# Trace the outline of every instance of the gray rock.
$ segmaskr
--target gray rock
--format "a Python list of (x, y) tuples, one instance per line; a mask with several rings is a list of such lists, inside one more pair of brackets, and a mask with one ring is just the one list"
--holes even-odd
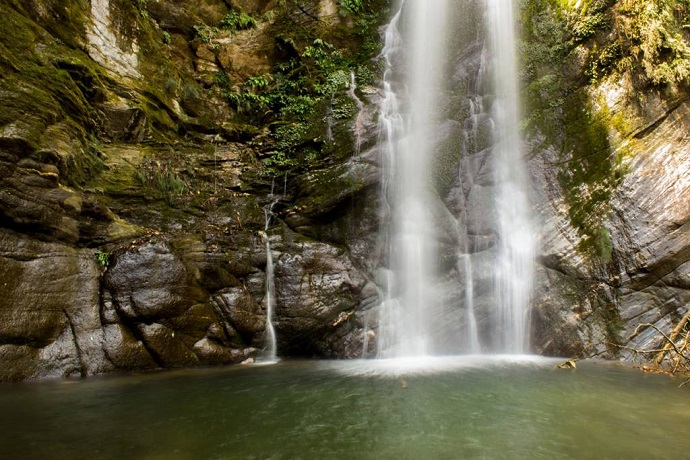
[(362, 294), (369, 298), (372, 294), (368, 291), (364, 291), (367, 281), (363, 274), (354, 266), (344, 251), (326, 244), (301, 238), (287, 246), (291, 250), (283, 252), (276, 262), (275, 270), (276, 282), (276, 312), (275, 325), (279, 343), (279, 349), (288, 354), (293, 354), (324, 356), (338, 356), (354, 346), (348, 342), (356, 339), (333, 340), (333, 336), (357, 336), (361, 327), (356, 321), (355, 311), (362, 299)]
[(114, 370), (102, 348), (103, 336), (99, 311), (99, 270), (91, 250), (81, 250), (57, 243), (47, 243), (29, 239), (19, 234), (5, 230), (0, 230), (0, 283), (4, 293), (0, 302), (0, 343), (5, 353), (14, 356), (15, 370), (0, 373), (0, 380), (8, 380), (78, 374), (93, 374)]

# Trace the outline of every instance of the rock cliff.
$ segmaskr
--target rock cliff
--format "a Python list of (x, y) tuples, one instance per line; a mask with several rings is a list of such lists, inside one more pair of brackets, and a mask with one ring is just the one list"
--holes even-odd
[(688, 36), (684, 28), (687, 12), (682, 2), (651, 2), (646, 6), (632, 2), (590, 1), (523, 11), (524, 37), (532, 45), (523, 55), (526, 63), (527, 97), (531, 111), (531, 163), (536, 193), (535, 202), (541, 225), (542, 244), (534, 312), (534, 343), (540, 353), (586, 356), (596, 355), (644, 361), (654, 355), (643, 353), (666, 345), (663, 334), (681, 343), (686, 333), (681, 329), (671, 334), (690, 309), (687, 291), (690, 207), (688, 131), (687, 76)]
[[(0, 190), (0, 381), (69, 376), (168, 367), (236, 363), (259, 356), (265, 345), (267, 255), (262, 233), (267, 232), (275, 265), (276, 329), (280, 353), (287, 356), (358, 357), (373, 351), (385, 258), (378, 231), (381, 220), (381, 154), (377, 145), (376, 106), (379, 96), (379, 28), (389, 16), (388, 2), (205, 0), (193, 3), (176, 0), (9, 0), (0, 5)], [(682, 52), (662, 40), (686, 40), (683, 9), (664, 19), (660, 50), (646, 45), (639, 30), (658, 23), (626, 2), (529, 0), (521, 3), (526, 153), (530, 167), (540, 243), (532, 316), (532, 344), (536, 353), (634, 359), (638, 350), (654, 349), (690, 310), (690, 137), (690, 105)], [(485, 78), (481, 2), (467, 2), (453, 14), (457, 33), (451, 38), (444, 119), (437, 132), (436, 185), (444, 300), (457, 308), (437, 321), (459, 325), (448, 334), (464, 336), (467, 326), (462, 307), (470, 288), (475, 300), (478, 324), (490, 350), (491, 269), (496, 233), (490, 218), (493, 182), (488, 118), (477, 107), (491, 104), (492, 92)], [(473, 266), (472, 286), (467, 286), (466, 260)]]
[[(356, 356), (361, 348), (362, 326), (355, 309), (377, 296), (361, 265), (366, 248), (347, 245), (362, 231), (349, 205), (369, 193), (377, 180), (375, 162), (352, 157), (357, 134), (364, 150), (372, 148), (372, 113), (358, 113), (356, 102), (375, 97), (376, 89), (359, 90), (375, 80), (378, 28), (386, 14), (384, 2), (350, 5), (333, 1), (291, 2), (156, 1), (98, 0), (90, 1), (6, 1), (0, 7), (2, 22), (1, 55), (0, 183), (0, 283), (4, 287), (0, 305), (0, 380), (85, 375), (132, 370), (240, 362), (260, 355), (264, 343), (267, 253), (260, 237), (267, 223), (274, 253), (278, 305), (275, 321), (281, 348), (287, 354), (306, 356)], [(351, 127), (358, 116), (358, 133)]]

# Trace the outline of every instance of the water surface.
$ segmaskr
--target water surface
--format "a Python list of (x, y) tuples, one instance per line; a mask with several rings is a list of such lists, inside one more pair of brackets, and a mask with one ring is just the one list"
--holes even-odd
[(649, 375), (611, 364), (579, 363), (577, 370), (554, 370), (555, 361), (531, 357), (467, 357), (422, 361), (280, 362), (274, 365), (190, 370), (61, 382), (0, 385), (0, 458), (88, 459), (351, 459), (584, 459), (685, 458), (690, 450), (690, 392), (668, 377)]

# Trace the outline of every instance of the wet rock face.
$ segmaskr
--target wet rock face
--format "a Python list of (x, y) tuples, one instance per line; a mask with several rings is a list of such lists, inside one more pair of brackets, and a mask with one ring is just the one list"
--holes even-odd
[(139, 247), (116, 257), (111, 267), (104, 277), (104, 282), (116, 314), (131, 321), (152, 322), (163, 319), (178, 316), (191, 307), (193, 302), (192, 291), (184, 265), (161, 243), (153, 243)]
[(0, 302), (0, 358), (5, 364), (1, 380), (89, 375), (107, 372), (211, 364), (223, 364), (240, 362), (255, 354), (255, 350), (244, 342), (241, 336), (219, 317), (207, 294), (188, 274), (188, 269), (164, 243), (147, 244), (121, 253), (103, 274), (91, 250), (78, 250), (62, 244), (29, 241), (17, 233), (3, 231), (0, 241), (0, 280), (5, 294)]
[[(289, 355), (294, 354), (306, 356), (335, 357), (360, 357), (362, 353), (363, 325), (358, 320), (356, 312), (367, 294), (365, 288), (367, 281), (362, 272), (356, 268), (340, 249), (324, 243), (305, 240), (283, 244), (275, 266), (276, 286), (276, 310), (275, 325), (281, 351)], [(345, 336), (352, 336), (347, 340), (342, 340)]]
[[(79, 235), (77, 217), (81, 209), (82, 197), (59, 184), (59, 169), (54, 165), (22, 157), (18, 152), (25, 149), (18, 142), (16, 148), (1, 148), (0, 167), (2, 171), (0, 198), (0, 213), (8, 224), (12, 224), (18, 229), (30, 227), (35, 231), (50, 237), (72, 242), (78, 241)], [(6, 129), (1, 140), (7, 145), (12, 142), (10, 133)]]
[[(688, 204), (690, 185), (687, 180), (690, 161), (685, 133), (690, 127), (690, 110), (686, 103), (668, 106), (658, 100), (641, 118), (631, 117), (633, 135), (628, 141), (632, 148), (625, 160), (626, 175), (610, 201), (610, 210), (604, 225), (610, 238), (610, 254), (605, 258), (588, 256), (580, 249), (581, 237), (570, 222), (563, 190), (559, 184), (553, 150), (542, 150), (531, 163), (537, 197), (535, 204), (541, 224), (542, 253), (539, 260), (542, 266), (537, 282), (534, 341), (537, 351), (550, 354), (593, 355), (639, 359), (623, 347), (641, 350), (657, 348), (663, 339), (650, 324), (667, 334), (688, 311), (688, 267), (690, 259), (690, 211)], [(618, 87), (608, 102), (618, 110), (629, 110), (629, 101)]]
[[(103, 322), (113, 330), (113, 347), (108, 348), (108, 355), (114, 361), (122, 363), (119, 367), (136, 368), (141, 365), (136, 361), (146, 353), (158, 367), (190, 366), (205, 363), (209, 364), (230, 363), (241, 361), (253, 355), (254, 351), (219, 313), (208, 293), (192, 274), (205, 264), (185, 263), (163, 242), (148, 242), (116, 256), (112, 265), (103, 277), (104, 290), (101, 311)], [(136, 347), (126, 339), (127, 335), (136, 340)]]
[(653, 347), (659, 340), (658, 334), (653, 334), (654, 338), (632, 337), (639, 324), (651, 323), (668, 333), (690, 309), (690, 179), (690, 165), (689, 144), (685, 134), (690, 128), (690, 105), (684, 103), (661, 115), (657, 128), (641, 136), (635, 157), (630, 160), (630, 169), (614, 199), (614, 211), (610, 223), (613, 248), (612, 261), (609, 268), (614, 285), (618, 288), (621, 324), (620, 337), (623, 342), (635, 348)]
[[(214, 77), (224, 71), (237, 83), (272, 70), (275, 36), (261, 29), (272, 21), (261, 19), (254, 29), (214, 35), (214, 44), (198, 38), (196, 25), (216, 25), (231, 11), (227, 1), (205, 0), (193, 4), (177, 0), (146, 2), (103, 0), (83, 3), (48, 0), (0, 5), (0, 19), (3, 31), (0, 44), (9, 51), (1, 63), (0, 106), (0, 280), (6, 293), (0, 303), (0, 381), (198, 365), (235, 363), (258, 355), (265, 342), (266, 253), (257, 233), (265, 227), (264, 209), (271, 182), (258, 174), (260, 155), (248, 141), (255, 132), (219, 92)], [(378, 173), (374, 152), (374, 105), (369, 102), (359, 130), (368, 156), (352, 160), (349, 120), (337, 120), (328, 155), (339, 158), (299, 178), (292, 176), (267, 232), (274, 238), (287, 223), (291, 237), (278, 245), (280, 286), (280, 355), (359, 356), (361, 328), (354, 312), (365, 296), (370, 303), (376, 294), (352, 260), (363, 265), (375, 241), (376, 214), (370, 207), (351, 204), (374, 202)], [(311, 2), (309, 8), (335, 24), (342, 23), (333, 1)], [(272, 7), (269, 1), (241, 1), (231, 5), (257, 17)]]
[(115, 370), (102, 349), (103, 337), (99, 312), (99, 269), (90, 251), (77, 249), (58, 243), (48, 243), (26, 239), (23, 235), (2, 229), (0, 233), (0, 283), (3, 293), (0, 303), (0, 359), (3, 363), (2, 380), (14, 380), (30, 378), (94, 374)]

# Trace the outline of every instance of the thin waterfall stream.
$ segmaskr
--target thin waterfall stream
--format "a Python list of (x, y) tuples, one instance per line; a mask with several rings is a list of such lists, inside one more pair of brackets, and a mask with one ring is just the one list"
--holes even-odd
[(278, 202), (281, 197), (274, 195), (273, 190), (269, 196), (271, 201), (264, 207), (265, 223), (264, 230), (261, 235), (265, 245), (266, 257), (266, 285), (264, 301), (266, 312), (265, 339), (265, 345), (263, 353), (259, 360), (261, 363), (272, 363), (277, 362), (277, 339), (273, 320), (275, 312), (275, 302), (276, 304), (274, 265), (273, 257), (268, 232), (271, 221), (274, 207)]
[(353, 129), (355, 140), (355, 145), (354, 154), (359, 156), (361, 149), (362, 136), (364, 128), (363, 126), (364, 120), (364, 104), (356, 94), (357, 87), (355, 74), (352, 70), (350, 74), (350, 81), (347, 93), (348, 95), (356, 105), (357, 111), (355, 118)]

